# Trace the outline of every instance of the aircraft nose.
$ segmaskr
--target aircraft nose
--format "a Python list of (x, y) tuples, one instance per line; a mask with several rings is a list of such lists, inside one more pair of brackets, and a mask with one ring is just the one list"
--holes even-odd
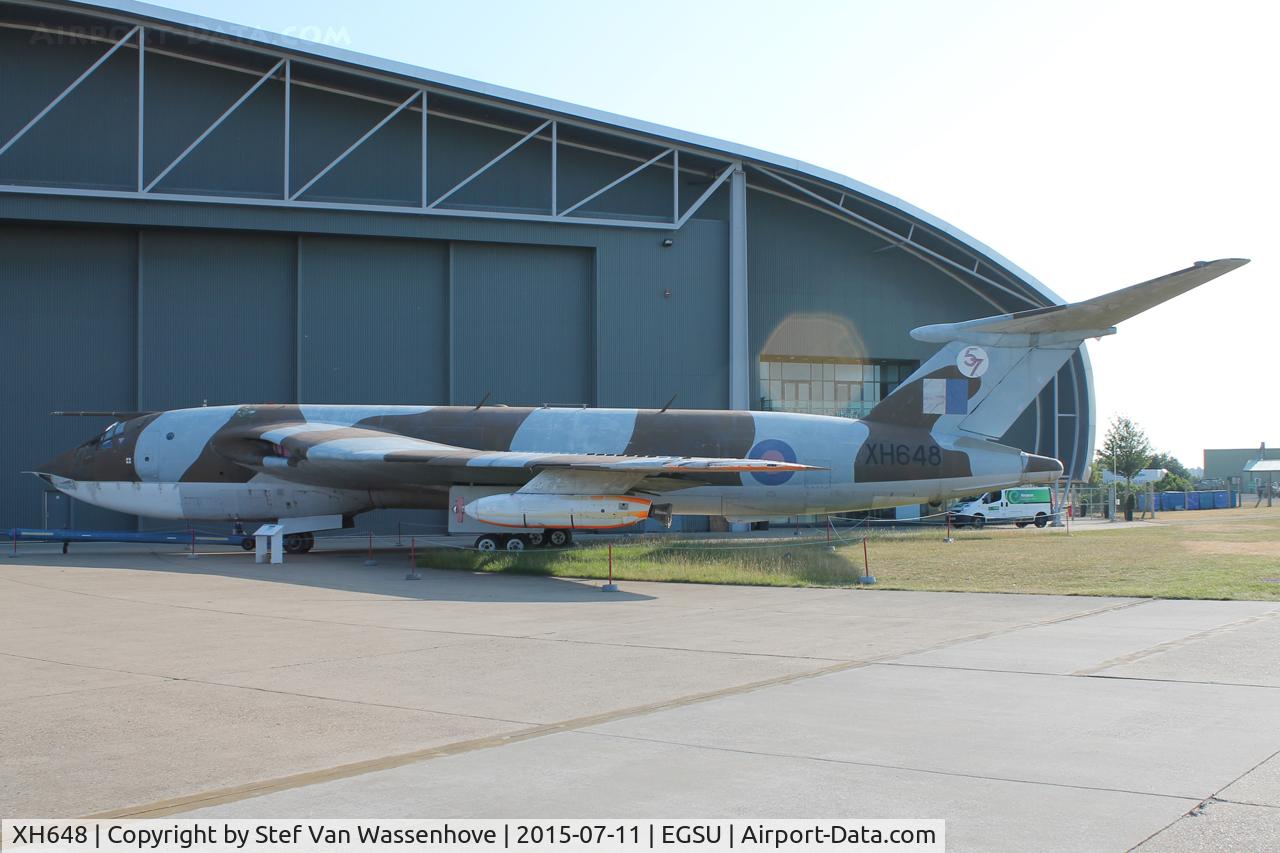
[(76, 479), (74, 475), (77, 464), (78, 447), (62, 453), (34, 468), (34, 473), (45, 477), (52, 476), (67, 479)]
[(1054, 458), (1023, 452), (1022, 457), (1022, 469), (1025, 482), (1053, 483), (1060, 478), (1064, 469), (1060, 461)]

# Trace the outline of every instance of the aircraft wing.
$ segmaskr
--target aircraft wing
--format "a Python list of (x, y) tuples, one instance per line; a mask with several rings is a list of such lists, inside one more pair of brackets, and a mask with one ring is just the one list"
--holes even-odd
[(283, 480), (321, 486), (362, 489), (407, 488), (465, 483), (524, 485), (523, 491), (542, 493), (592, 493), (602, 490), (626, 490), (646, 480), (677, 479), (684, 485), (723, 474), (815, 470), (814, 466), (763, 459), (493, 451), (460, 447), (373, 429), (312, 422), (299, 422), (247, 426), (222, 432), (215, 440), (215, 450), (238, 464)]
[(1188, 268), (1081, 302), (1026, 310), (1014, 313), (960, 322), (929, 325), (912, 330), (911, 336), (919, 340), (940, 343), (957, 340), (996, 346), (1007, 345), (1020, 346), (1028, 344), (1023, 336), (1038, 335), (1047, 343), (1054, 334), (1067, 343), (1113, 333), (1115, 325), (1248, 263), (1248, 259), (1232, 258), (1198, 263)]

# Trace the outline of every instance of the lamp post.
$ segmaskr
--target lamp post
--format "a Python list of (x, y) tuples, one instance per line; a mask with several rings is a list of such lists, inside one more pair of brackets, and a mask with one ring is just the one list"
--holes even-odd
[(1112, 458), (1112, 474), (1113, 476), (1109, 493), (1109, 519), (1113, 524), (1116, 520), (1117, 506), (1116, 494), (1117, 490), (1117, 482), (1116, 457), (1113, 449)]

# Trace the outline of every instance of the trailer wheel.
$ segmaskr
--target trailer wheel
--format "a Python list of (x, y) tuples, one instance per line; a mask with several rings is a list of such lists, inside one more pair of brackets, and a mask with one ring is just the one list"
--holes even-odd
[(542, 547), (545, 543), (544, 531), (540, 530), (536, 530), (524, 535), (530, 547)]
[(1048, 515), (1042, 512), (1036, 515), (1034, 523), (1037, 528), (1044, 528), (1048, 523)]
[(478, 537), (474, 546), (478, 551), (496, 551), (499, 547), (499, 541), (497, 536), (490, 534), (485, 534)]
[(313, 532), (305, 532), (300, 534), (303, 540), (301, 553), (309, 553), (313, 548), (315, 544), (315, 538)]
[(241, 548), (246, 551), (253, 551), (256, 547), (255, 537), (247, 536), (241, 540)]
[(545, 531), (545, 537), (544, 541), (547, 547), (558, 548), (565, 547), (572, 542), (570, 531), (563, 529), (553, 529)]
[(526, 546), (526, 540), (524, 536), (520, 535), (512, 535), (507, 540), (505, 544), (505, 550), (512, 552), (517, 552), (525, 550)]

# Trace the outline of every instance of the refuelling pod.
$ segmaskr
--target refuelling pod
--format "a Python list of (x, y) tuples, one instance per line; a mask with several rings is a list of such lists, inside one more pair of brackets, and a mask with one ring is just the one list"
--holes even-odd
[(633, 496), (591, 495), (526, 494), (517, 492), (497, 494), (475, 499), (465, 506), (466, 514), (483, 523), (510, 528), (610, 529), (630, 526), (649, 518), (652, 505), (650, 500)]

